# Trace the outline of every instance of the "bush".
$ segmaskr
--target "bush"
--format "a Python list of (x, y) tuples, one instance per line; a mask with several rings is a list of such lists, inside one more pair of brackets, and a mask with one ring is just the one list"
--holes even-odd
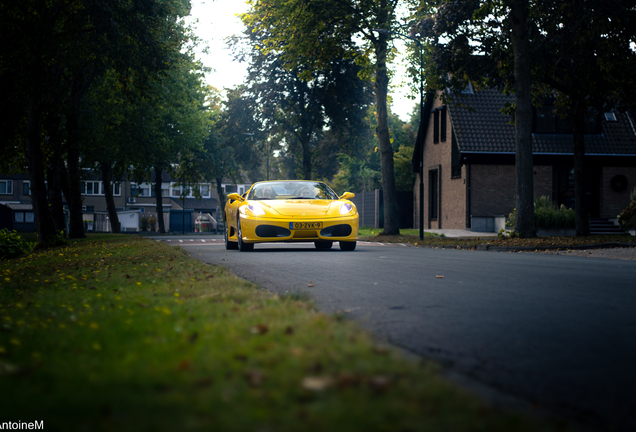
[(37, 244), (38, 243), (25, 241), (16, 231), (10, 231), (5, 228), (0, 231), (0, 259), (7, 259), (16, 258), (31, 253)]
[(625, 230), (630, 229), (636, 229), (636, 200), (632, 200), (630, 204), (626, 207), (618, 217), (618, 221), (621, 228)]
[(569, 209), (562, 205), (558, 207), (552, 205), (549, 198), (545, 196), (542, 196), (534, 202), (535, 224), (536, 227), (545, 228), (571, 228), (575, 227), (575, 213), (574, 209)]
[[(575, 213), (574, 209), (569, 209), (563, 205), (559, 207), (553, 206), (550, 200), (547, 196), (543, 196), (534, 201), (534, 210), (535, 226), (539, 228), (571, 228), (575, 227)], [(509, 216), (509, 221), (505, 224), (510, 227), (514, 227), (516, 220), (516, 207)]]

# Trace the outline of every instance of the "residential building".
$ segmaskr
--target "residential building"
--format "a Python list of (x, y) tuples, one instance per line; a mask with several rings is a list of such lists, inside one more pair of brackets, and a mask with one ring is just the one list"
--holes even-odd
[[(424, 229), (455, 228), (471, 228), (475, 220), (509, 215), (515, 207), (516, 180), (515, 175), (515, 130), (510, 117), (501, 111), (507, 103), (514, 103), (513, 98), (493, 89), (476, 91), (471, 88), (454, 96), (451, 103), (445, 106), (438, 97), (427, 117), (428, 129), (424, 141)], [(629, 204), (629, 194), (636, 184), (636, 125), (634, 119), (626, 112), (611, 111), (606, 113), (600, 113), (586, 124), (585, 144), (586, 152), (586, 194), (588, 210), (592, 217), (614, 219)], [(557, 205), (574, 206), (573, 157), (573, 138), (570, 125), (554, 114), (549, 100), (543, 107), (535, 109), (533, 127), (534, 197), (547, 196)], [(421, 141), (419, 135), (413, 155), (413, 165), (418, 174), (414, 187), (414, 226), (419, 228), (419, 150)]]

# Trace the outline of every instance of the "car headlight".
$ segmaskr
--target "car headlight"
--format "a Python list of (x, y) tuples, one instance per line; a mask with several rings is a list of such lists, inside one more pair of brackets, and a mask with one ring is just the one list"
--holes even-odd
[(265, 215), (265, 211), (264, 210), (260, 205), (254, 204), (249, 204), (247, 207), (247, 209), (251, 211), (254, 216), (258, 216)]
[(340, 210), (340, 214), (346, 214), (350, 213), (353, 209), (353, 205), (349, 203), (345, 203), (341, 205)]

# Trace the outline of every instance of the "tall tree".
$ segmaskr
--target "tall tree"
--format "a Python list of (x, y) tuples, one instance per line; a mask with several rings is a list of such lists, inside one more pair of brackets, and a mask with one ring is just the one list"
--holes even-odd
[[(55, 227), (48, 206), (43, 172), (51, 153), (43, 137), (52, 135), (42, 128), (54, 124), (65, 124), (65, 152), (70, 180), (65, 194), (71, 210), (70, 236), (82, 236), (79, 156), (82, 151), (79, 147), (81, 126), (79, 120), (81, 103), (93, 79), (101, 74), (108, 62), (119, 68), (141, 67), (156, 71), (165, 67), (165, 52), (180, 47), (168, 35), (174, 35), (175, 16), (189, 8), (188, 2), (146, 0), (134, 2), (105, 1), (101, 2), (87, 2), (80, 0), (62, 2), (5, 2), (0, 5), (0, 25), (4, 28), (0, 38), (3, 48), (3, 55), (0, 59), (0, 81), (11, 83), (8, 100), (24, 99), (25, 103), (20, 104), (26, 132), (22, 134), (24, 144), (23, 151), (31, 180), (31, 189), (40, 243), (46, 243), (55, 238)], [(57, 112), (64, 116), (64, 122), (49, 122), (45, 118)], [(64, 170), (51, 170), (52, 175), (56, 175)]]
[(422, 18), (417, 27), (420, 32), (443, 41), (436, 46), (435, 59), (439, 74), (450, 73), (441, 87), (461, 88), (468, 81), (497, 87), (515, 93), (516, 102), (511, 111), (516, 124), (517, 164), (517, 226), (514, 230), (523, 235), (530, 235), (533, 217), (531, 155), (529, 146), (532, 115), (530, 102), (531, 94), (537, 102), (540, 96), (556, 96), (559, 116), (570, 118), (573, 127), (573, 162), (575, 169), (575, 199), (577, 236), (589, 234), (588, 211), (585, 204), (585, 143), (584, 138), (586, 118), (605, 109), (613, 106), (625, 109), (636, 101), (633, 74), (628, 73), (636, 63), (636, 53), (633, 49), (636, 15), (633, 2), (620, 0), (601, 2), (590, 0), (574, 0), (570, 1), (544, 0), (529, 2), (525, 0), (473, 1), (449, 0), (441, 4), (434, 21)]
[[(396, 195), (393, 155), (388, 126), (387, 98), (389, 79), (387, 65), (391, 34), (375, 33), (374, 29), (395, 30), (398, 24), (396, 17), (397, 0), (344, 0), (336, 2), (325, 0), (254, 0), (250, 11), (242, 17), (244, 22), (267, 35), (263, 49), (282, 53), (284, 62), (289, 69), (303, 69), (305, 78), (310, 79), (313, 71), (327, 67), (335, 56), (354, 57), (359, 64), (371, 67), (375, 82), (376, 114), (378, 146), (381, 157), (382, 185), (384, 196), (384, 234), (399, 234), (399, 212)], [(365, 41), (365, 50), (362, 55), (357, 44), (359, 40)]]

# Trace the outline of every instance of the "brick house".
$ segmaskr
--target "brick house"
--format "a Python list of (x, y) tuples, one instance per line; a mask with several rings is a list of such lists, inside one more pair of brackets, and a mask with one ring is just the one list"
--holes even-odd
[[(446, 106), (436, 99), (428, 119), (428, 128), (424, 143), (424, 229), (453, 228), (483, 230), (474, 226), (475, 221), (509, 214), (514, 209), (515, 189), (515, 131), (509, 117), (500, 111), (506, 104), (514, 102), (513, 98), (492, 89), (476, 91), (470, 87)], [(613, 219), (629, 204), (629, 194), (636, 184), (636, 122), (629, 114), (612, 111), (598, 116), (587, 123), (585, 139), (587, 172), (586, 196), (590, 217)], [(535, 109), (533, 127), (534, 197), (547, 196), (558, 205), (574, 206), (573, 162), (573, 138), (569, 124), (553, 114), (553, 108), (548, 100), (544, 107)], [(414, 227), (419, 228), (419, 160), (420, 138), (418, 134), (413, 156), (413, 167), (418, 174), (414, 187)]]

